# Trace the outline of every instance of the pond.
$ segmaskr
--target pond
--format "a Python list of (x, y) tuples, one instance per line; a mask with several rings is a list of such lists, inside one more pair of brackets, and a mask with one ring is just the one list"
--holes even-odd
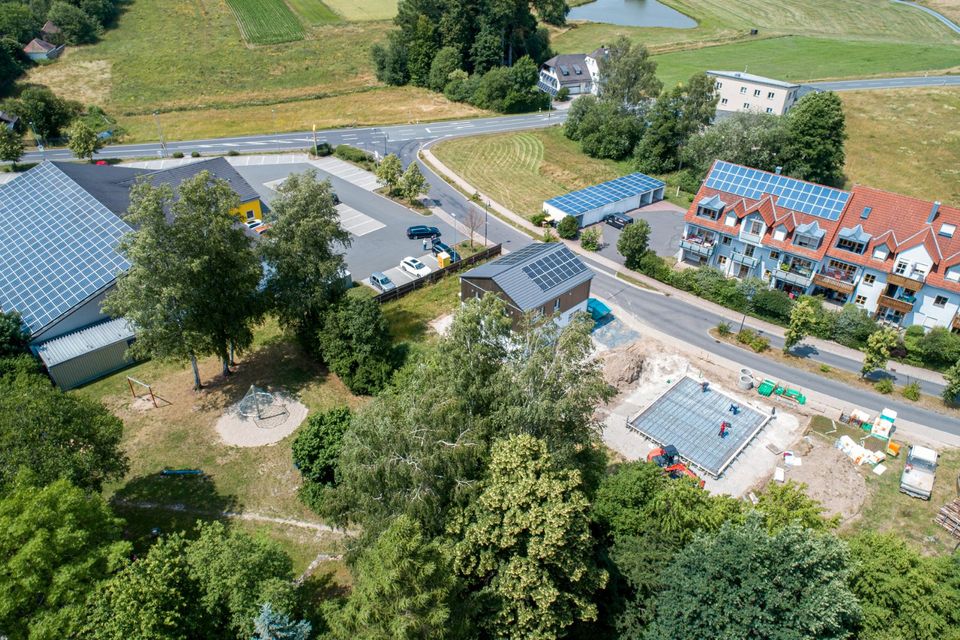
[(572, 8), (567, 16), (568, 20), (582, 20), (628, 26), (686, 28), (693, 28), (698, 25), (695, 20), (656, 0), (596, 0), (593, 2)]

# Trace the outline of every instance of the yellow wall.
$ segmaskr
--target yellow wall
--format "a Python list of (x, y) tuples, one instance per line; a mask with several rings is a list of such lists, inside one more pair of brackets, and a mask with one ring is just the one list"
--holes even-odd
[[(255, 200), (243, 203), (238, 208), (231, 210), (231, 214), (236, 215), (243, 223), (254, 218), (263, 220), (261, 200), (257, 199)], [(253, 215), (249, 215), (251, 211)]]

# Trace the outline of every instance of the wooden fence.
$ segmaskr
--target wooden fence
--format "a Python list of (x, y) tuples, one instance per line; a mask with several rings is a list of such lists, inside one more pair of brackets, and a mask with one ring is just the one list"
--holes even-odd
[(399, 285), (394, 289), (381, 293), (374, 298), (377, 302), (382, 303), (399, 298), (421, 287), (434, 283), (448, 275), (487, 259), (502, 254), (502, 245), (498, 244), (487, 248), (469, 257), (453, 263), (447, 267), (433, 271), (427, 275), (410, 282)]

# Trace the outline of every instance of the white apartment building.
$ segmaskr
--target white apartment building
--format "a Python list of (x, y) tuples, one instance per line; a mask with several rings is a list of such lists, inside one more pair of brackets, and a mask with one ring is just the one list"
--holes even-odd
[(709, 70), (705, 73), (715, 80), (715, 87), (718, 97), (717, 110), (731, 112), (759, 112), (783, 116), (798, 100), (799, 85), (742, 72)]
[(687, 263), (717, 267), (731, 278), (758, 277), (771, 286), (795, 294), (822, 295), (828, 302), (856, 304), (881, 320), (899, 326), (947, 327), (960, 332), (960, 233), (960, 209), (861, 186), (845, 191), (717, 160), (686, 215), (678, 258)]

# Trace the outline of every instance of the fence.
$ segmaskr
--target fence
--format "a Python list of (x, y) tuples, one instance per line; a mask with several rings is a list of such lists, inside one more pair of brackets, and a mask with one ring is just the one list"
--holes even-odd
[(399, 298), (423, 286), (434, 283), (447, 275), (455, 272), (491, 257), (500, 255), (502, 251), (502, 245), (498, 244), (487, 248), (469, 257), (456, 262), (444, 268), (433, 271), (429, 274), (413, 281), (399, 285), (394, 289), (380, 294), (375, 297), (376, 302), (382, 303)]

